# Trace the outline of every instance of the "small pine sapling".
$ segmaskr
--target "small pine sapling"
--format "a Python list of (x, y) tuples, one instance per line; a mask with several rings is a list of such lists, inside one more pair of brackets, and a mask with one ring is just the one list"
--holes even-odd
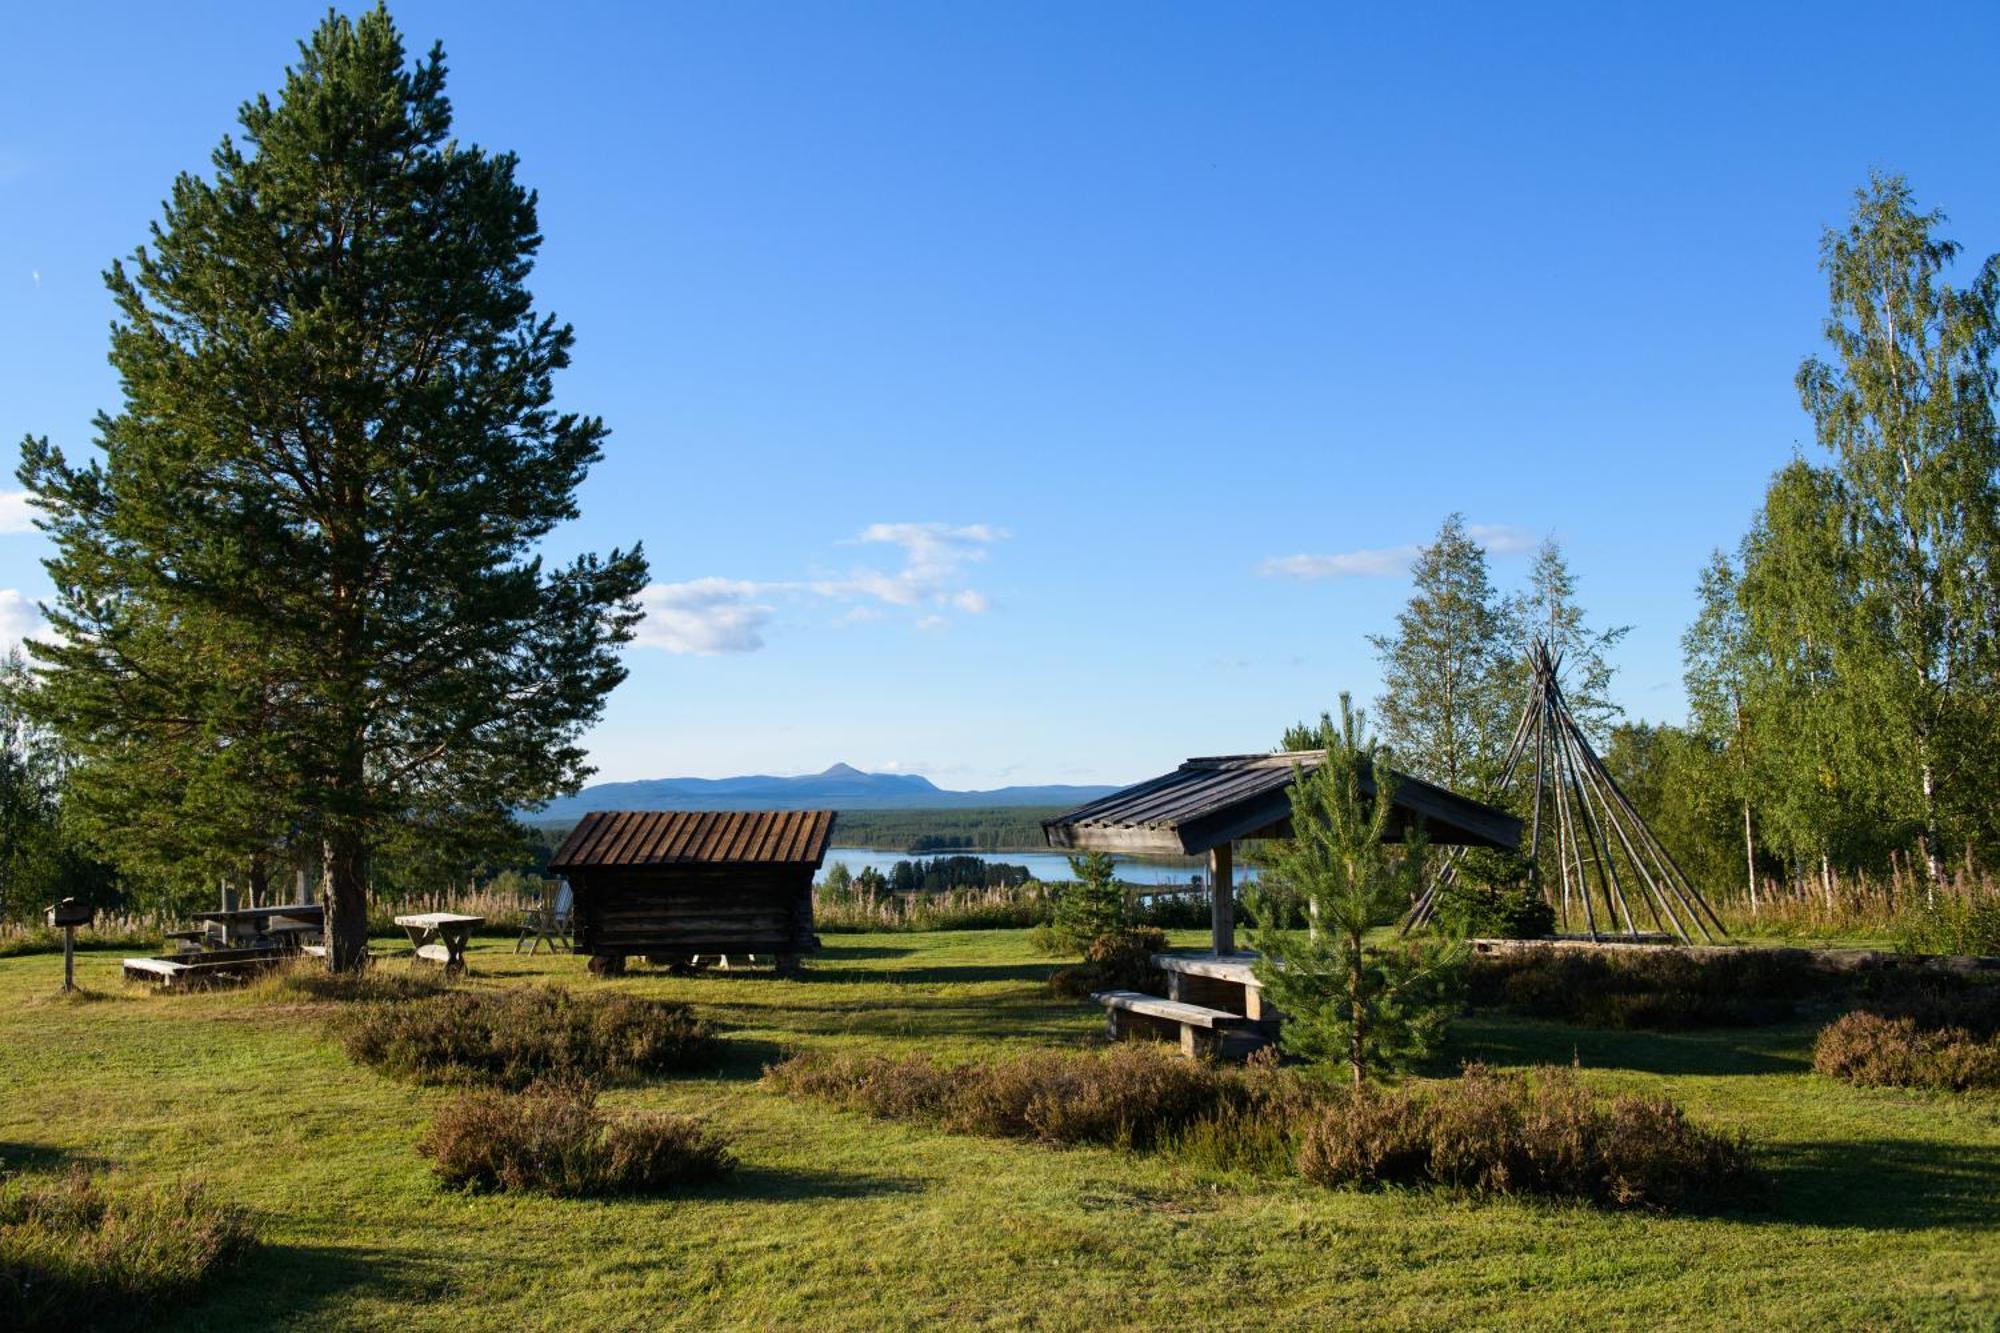
[(1326, 728), (1326, 760), (1310, 771), (1299, 765), (1290, 791), (1293, 838), (1273, 843), (1261, 859), (1261, 874), (1245, 893), (1256, 924), (1252, 937), (1261, 957), (1254, 969), (1268, 999), (1287, 1015), (1282, 1035), (1285, 1047), (1311, 1060), (1346, 1065), (1357, 1086), (1372, 1073), (1404, 1070), (1434, 1050), (1455, 1006), (1466, 953), (1462, 937), (1450, 928), (1436, 928), (1375, 947), (1368, 934), (1405, 914), (1424, 881), (1426, 846), (1416, 829), (1400, 847), (1391, 844), (1394, 778), (1379, 747), (1362, 739), (1362, 720), (1343, 693), (1339, 729)]

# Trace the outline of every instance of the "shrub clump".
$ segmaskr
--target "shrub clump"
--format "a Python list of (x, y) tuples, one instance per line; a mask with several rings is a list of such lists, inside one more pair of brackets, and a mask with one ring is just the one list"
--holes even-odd
[(943, 1067), (920, 1055), (903, 1058), (824, 1053), (803, 1053), (766, 1071), (766, 1084), (782, 1092), (818, 1097), (841, 1107), (891, 1118), (927, 1118), (954, 1132), (1062, 1143), (1152, 1147), (1206, 1122), (1239, 1116), (1271, 1099), (1254, 1074), (1189, 1060), (1150, 1043), (1128, 1043), (1093, 1052), (1038, 1051), (995, 1062)]
[(1755, 1025), (1785, 1021), (1795, 1015), (1797, 1002), (1829, 986), (1828, 973), (1807, 954), (1789, 950), (1745, 949), (1701, 956), (1677, 950), (1633, 947), (1631, 952), (1611, 953), (1534, 948), (1476, 957), (1468, 973), (1469, 995), (1475, 1007), (1500, 1008), (1522, 1015), (1602, 1028), (1674, 1030)]
[(1325, 1185), (1434, 1184), (1478, 1194), (1528, 1194), (1583, 1201), (1605, 1207), (1661, 1211), (1741, 1197), (1761, 1184), (1744, 1142), (1697, 1126), (1668, 1098), (1626, 1094), (1607, 1100), (1590, 1093), (1569, 1070), (1553, 1067), (1506, 1074), (1471, 1064), (1457, 1081), (1387, 1090), (1361, 1086), (1327, 1103), (1302, 1136), (1297, 1165), (1302, 1176)]
[(487, 991), (454, 990), (412, 1003), (372, 1003), (352, 1013), (344, 1025), (344, 1045), (351, 1058), (393, 1075), (424, 1083), (483, 1084), (517, 1091), (549, 1078), (621, 1083), (649, 1075), (713, 1067), (722, 1050), (710, 1027), (687, 1006), (611, 992), (572, 993), (558, 986)]
[(558, 1197), (590, 1197), (659, 1192), (720, 1179), (734, 1171), (737, 1162), (725, 1143), (694, 1118), (662, 1113), (641, 1113), (609, 1121), (597, 1107), (597, 1090), (584, 1082), (540, 1083), (519, 1094), (485, 1090), (461, 1094), (441, 1110), (417, 1146), (442, 1181), (470, 1190), (531, 1191)]
[(1923, 1027), (1913, 1018), (1858, 1011), (1847, 1014), (1820, 1032), (1814, 1044), (1814, 1067), (1819, 1073), (1862, 1086), (1924, 1087), (1959, 1091), (1976, 1087), (2000, 1087), (2000, 1039), (1982, 1038), (1964, 1027)]
[(12, 1178), (0, 1182), (0, 1327), (13, 1329), (101, 1327), (139, 1321), (158, 1307), (188, 1298), (211, 1277), (236, 1262), (252, 1245), (252, 1232), (241, 1210), (214, 1202), (197, 1181), (144, 1192), (110, 1193), (79, 1169), (47, 1180)]
[(1136, 927), (1099, 936), (1086, 945), (1084, 964), (1056, 969), (1049, 981), (1051, 992), (1063, 998), (1081, 999), (1103, 990), (1153, 991), (1159, 974), (1152, 964), (1152, 955), (1167, 949), (1167, 938), (1163, 930), (1151, 927)]

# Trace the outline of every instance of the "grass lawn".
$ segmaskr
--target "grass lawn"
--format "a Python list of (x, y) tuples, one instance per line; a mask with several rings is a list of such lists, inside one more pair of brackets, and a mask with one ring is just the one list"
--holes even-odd
[(475, 986), (552, 980), (689, 1000), (725, 1027), (735, 1054), (722, 1074), (609, 1092), (607, 1107), (642, 1105), (706, 1115), (732, 1139), (744, 1165), (734, 1182), (667, 1199), (608, 1203), (461, 1195), (440, 1190), (411, 1148), (441, 1092), (404, 1086), (351, 1065), (322, 1034), (319, 1011), (257, 991), (158, 996), (119, 981), (116, 952), (80, 955), (79, 979), (95, 998), (60, 998), (60, 955), (0, 959), (0, 1159), (35, 1170), (86, 1160), (132, 1182), (201, 1174), (219, 1197), (250, 1208), (263, 1243), (242, 1270), (167, 1323), (183, 1327), (616, 1328), (670, 1325), (865, 1328), (967, 1324), (1053, 1328), (1253, 1326), (1995, 1327), (2000, 1320), (2000, 1097), (1854, 1089), (1809, 1072), (1813, 1024), (1697, 1034), (1606, 1033), (1483, 1017), (1460, 1024), (1447, 1062), (1576, 1062), (1601, 1086), (1668, 1090), (1709, 1124), (1749, 1132), (1778, 1185), (1768, 1211), (1673, 1219), (1422, 1193), (1357, 1194), (1192, 1168), (1166, 1157), (959, 1137), (786, 1100), (757, 1086), (760, 1068), (788, 1049), (829, 1044), (970, 1058), (1031, 1044), (1088, 1044), (1101, 1029), (1096, 1009), (1050, 1000), (1023, 931), (835, 937), (798, 983), (745, 972), (679, 980), (638, 965), (626, 979), (597, 983), (576, 956), (516, 956), (504, 942), (480, 941), (471, 956)]

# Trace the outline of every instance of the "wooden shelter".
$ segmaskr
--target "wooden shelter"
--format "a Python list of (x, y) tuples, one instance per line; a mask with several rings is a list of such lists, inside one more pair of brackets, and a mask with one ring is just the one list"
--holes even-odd
[[(1312, 772), (1326, 758), (1323, 750), (1191, 758), (1175, 771), (1115, 792), (1042, 824), (1051, 847), (1145, 855), (1208, 855), (1212, 901), (1212, 944), (1216, 955), (1234, 954), (1233, 845), (1235, 841), (1290, 838), (1290, 788), (1296, 768)], [(1397, 772), (1393, 787), (1392, 837), (1399, 841), (1413, 825), (1421, 826), (1432, 844), (1518, 849), (1523, 822), (1507, 812)], [(1373, 793), (1373, 778), (1364, 778), (1364, 790)]]
[(567, 879), (572, 889), (575, 945), (598, 974), (622, 972), (627, 957), (638, 954), (659, 965), (691, 968), (707, 958), (773, 957), (781, 973), (795, 971), (800, 957), (819, 947), (813, 924), (811, 884), (829, 845), (836, 814), (830, 811), (680, 812), (590, 812), (572, 831), (550, 863), (550, 871)]
[[(1098, 992), (1092, 998), (1106, 1008), (1108, 1032), (1113, 1041), (1135, 1034), (1178, 1038), (1184, 1053), (1240, 1055), (1275, 1040), (1282, 1017), (1264, 1002), (1252, 955), (1236, 953), (1234, 933), (1233, 844), (1237, 841), (1291, 838), (1291, 786), (1298, 771), (1315, 771), (1327, 758), (1323, 749), (1189, 759), (1178, 770), (1115, 792), (1043, 824), (1050, 846), (1087, 851), (1208, 856), (1212, 905), (1211, 950), (1205, 954), (1156, 953), (1151, 962), (1167, 977), (1167, 997), (1122, 990)], [(1517, 849), (1523, 822), (1504, 811), (1397, 772), (1394, 776), (1389, 838), (1400, 842), (1418, 827), (1434, 845)], [(1377, 791), (1372, 770), (1363, 775), (1362, 788), (1371, 799)]]

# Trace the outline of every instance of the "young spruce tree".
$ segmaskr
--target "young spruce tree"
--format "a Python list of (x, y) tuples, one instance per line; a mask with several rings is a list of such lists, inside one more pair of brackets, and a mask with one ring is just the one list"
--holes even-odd
[(1128, 920), (1125, 888), (1115, 879), (1115, 860), (1109, 853), (1092, 852), (1071, 856), (1069, 862), (1075, 880), (1062, 894), (1056, 905), (1053, 924), (1055, 933), (1063, 943), (1078, 951), (1086, 950), (1095, 939), (1123, 930)]
[(1286, 1013), (1284, 1044), (1310, 1059), (1346, 1065), (1357, 1086), (1373, 1072), (1402, 1070), (1434, 1049), (1452, 1012), (1465, 956), (1464, 942), (1445, 926), (1374, 947), (1367, 934), (1402, 917), (1425, 882), (1426, 848), (1419, 836), (1397, 847), (1390, 843), (1394, 780), (1384, 751), (1362, 738), (1362, 720), (1343, 693), (1339, 726), (1326, 732), (1327, 758), (1311, 771), (1297, 770), (1290, 792), (1293, 838), (1271, 843), (1245, 896), (1255, 924), (1256, 974), (1272, 1004)]
[(552, 377), (570, 361), (572, 330), (534, 311), (525, 283), (540, 243), (534, 196), (515, 181), (515, 159), (453, 140), (442, 50), (411, 62), (390, 16), (380, 7), (356, 20), (331, 15), (307, 41), (276, 102), (261, 96), (241, 108), (242, 140), (225, 139), (213, 155), (213, 179), (180, 176), (147, 245), (106, 275), (119, 312), (110, 350), (126, 401), (96, 423), (102, 458), (74, 464), (44, 440), (28, 440), (21, 469), (54, 543), (54, 645), (35, 645), (41, 684), (27, 697), (75, 753), (82, 799), (106, 801), (123, 788), (169, 802), (185, 834), (316, 849), (325, 874), (330, 965), (350, 969), (363, 959), (370, 855), (408, 827), (478, 827), (575, 787), (585, 772), (577, 739), (623, 674), (616, 650), (630, 635), (646, 570), (636, 548), (545, 570), (532, 548), (557, 524), (576, 515), (574, 496), (606, 433), (598, 419), (552, 411)]

